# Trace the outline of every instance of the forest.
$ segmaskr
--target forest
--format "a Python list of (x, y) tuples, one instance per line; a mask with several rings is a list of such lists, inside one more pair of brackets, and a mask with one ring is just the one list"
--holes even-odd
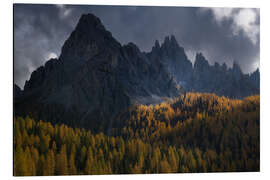
[(167, 173), (221, 172), (237, 172), (260, 171), (260, 96), (256, 95), (247, 97), (243, 99), (230, 99), (224, 96), (220, 97), (214, 94), (204, 93), (185, 93), (173, 99), (154, 105), (135, 105), (124, 112), (119, 113), (113, 122), (111, 133), (101, 132), (94, 133), (87, 129), (71, 127), (64, 124), (52, 124), (39, 119), (34, 119), (28, 116), (24, 117), (14, 116), (14, 122), (14, 176), (57, 175), (109, 174)]

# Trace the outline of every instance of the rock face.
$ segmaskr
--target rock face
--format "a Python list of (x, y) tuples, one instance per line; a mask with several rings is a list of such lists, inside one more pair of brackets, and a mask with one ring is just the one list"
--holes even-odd
[(225, 63), (222, 65), (215, 63), (214, 65), (210, 65), (203, 55), (202, 53), (197, 53), (194, 65), (188, 60), (183, 48), (179, 46), (174, 36), (166, 37), (162, 45), (160, 46), (157, 40), (154, 47), (153, 47), (151, 52), (147, 54), (150, 59), (154, 62), (159, 61), (164, 65), (172, 76), (176, 79), (177, 83), (183, 87), (187, 91), (204, 92), (215, 93), (221, 96), (227, 96), (231, 98), (242, 98), (254, 94), (259, 94), (260, 90), (260, 74), (258, 69), (250, 75), (243, 74), (239, 65), (235, 62), (233, 63), (233, 67), (228, 69)]
[(190, 88), (188, 83), (191, 79), (192, 71), (192, 64), (188, 59), (184, 51), (184, 48), (180, 47), (174, 36), (172, 35), (171, 37), (167, 36), (164, 41), (162, 45), (160, 46), (159, 47), (159, 42), (157, 40), (154, 47), (153, 47), (151, 52), (147, 54), (150, 59), (154, 62), (156, 61), (160, 61), (175, 78), (178, 84), (182, 86), (182, 87), (186, 89)]
[(106, 30), (99, 19), (90, 13), (81, 17), (76, 27), (64, 44), (59, 59), (52, 59), (46, 62), (45, 66), (40, 67), (32, 73), (29, 81), (26, 81), (23, 93), (23, 98), (15, 99), (15, 108), (17, 114), (29, 114), (38, 118), (56, 123), (63, 123), (95, 130), (105, 130), (100, 128), (110, 129), (111, 121), (115, 115), (132, 105), (138, 103), (148, 104), (161, 102), (164, 98), (173, 97), (179, 95), (182, 91), (177, 83), (160, 61), (153, 62), (143, 53), (139, 49), (135, 44), (131, 43), (123, 46), (112, 37), (111, 33)]
[(260, 86), (260, 73), (258, 68), (257, 67), (256, 71), (253, 72), (250, 76), (251, 81), (253, 85), (254, 86), (259, 88)]
[(224, 63), (222, 66), (216, 63), (212, 66), (208, 64), (208, 61), (204, 58), (202, 54), (197, 54), (192, 75), (192, 80), (190, 81), (191, 85), (191, 90), (198, 92), (206, 92), (215, 93), (221, 96), (227, 96), (231, 98), (243, 98), (247, 96), (255, 94), (259, 94), (259, 88), (260, 90), (259, 84), (255, 84), (253, 79), (248, 75), (243, 74), (238, 64), (234, 62), (232, 68), (227, 69), (227, 67)]
[(28, 115), (33, 116), (37, 119), (47, 120), (53, 123), (63, 123), (77, 127), (82, 127), (96, 131), (101, 131), (110, 133), (110, 129), (114, 116), (134, 104), (154, 104), (163, 101), (164, 99), (174, 97), (186, 91), (206, 92), (210, 92), (231, 97), (241, 98), (252, 94), (259, 93), (259, 70), (250, 75), (244, 75), (239, 66), (235, 63), (231, 69), (227, 69), (226, 64), (221, 65), (217, 64), (211, 66), (201, 53), (197, 54), (194, 67), (185, 54), (184, 48), (180, 47), (174, 36), (166, 37), (161, 46), (157, 40), (150, 53), (141, 52), (135, 44), (131, 43), (122, 46), (102, 24), (98, 18), (91, 14), (82, 15), (75, 29), (70, 36), (65, 42), (62, 48), (61, 54), (58, 59), (51, 59), (32, 73), (29, 81), (26, 81), (23, 92), (18, 86), (14, 85), (15, 103), (15, 113), (18, 115)]
[(14, 89), (13, 90), (14, 94), (14, 98), (20, 98), (22, 95), (22, 91), (20, 87), (18, 85), (14, 84)]

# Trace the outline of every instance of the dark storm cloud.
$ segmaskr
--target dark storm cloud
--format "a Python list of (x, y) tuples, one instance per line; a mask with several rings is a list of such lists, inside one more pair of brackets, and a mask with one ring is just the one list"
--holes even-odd
[[(74, 28), (82, 13), (93, 13), (100, 18), (107, 29), (112, 32), (113, 36), (123, 44), (133, 42), (139, 46), (142, 51), (149, 51), (157, 38), (162, 43), (165, 36), (174, 34), (180, 45), (184, 47), (191, 61), (194, 61), (195, 52), (202, 51), (210, 63), (217, 62), (221, 63), (225, 62), (230, 66), (233, 60), (237, 61), (245, 73), (254, 71), (259, 61), (259, 36), (257, 43), (252, 41), (259, 33), (255, 34), (250, 30), (249, 23), (237, 23), (241, 17), (239, 14), (230, 14), (209, 9), (170, 7), (158, 7), (96, 6), (30, 5), (17, 4), (14, 7), (14, 77), (16, 83), (23, 87), (24, 83), (29, 77), (31, 72), (39, 66), (44, 64), (49, 57), (60, 56), (61, 47)], [(254, 25), (259, 27), (259, 20), (258, 16)], [(237, 13), (243, 9), (236, 9)], [(220, 20), (219, 17), (226, 17)]]

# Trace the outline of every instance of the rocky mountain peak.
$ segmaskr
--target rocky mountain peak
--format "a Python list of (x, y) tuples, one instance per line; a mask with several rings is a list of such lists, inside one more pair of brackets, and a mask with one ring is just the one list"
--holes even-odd
[(76, 28), (77, 31), (86, 31), (84, 30), (95, 28), (100, 30), (105, 31), (105, 28), (101, 22), (101, 20), (97, 17), (94, 15), (90, 13), (88, 14), (83, 14), (80, 18)]
[(222, 65), (222, 69), (223, 71), (227, 71), (227, 67), (226, 63), (223, 63)]
[(209, 67), (209, 63), (208, 62), (205, 58), (202, 53), (197, 53), (196, 56), (194, 65), (194, 69), (202, 70), (203, 68), (207, 68)]
[(164, 39), (164, 41), (162, 45), (165, 46), (170, 44), (170, 37), (168, 36), (167, 35)]
[(153, 55), (156, 56), (154, 55), (159, 56), (159, 54), (161, 51), (160, 52), (161, 47), (159, 42), (160, 41), (156, 40), (154, 46), (152, 48), (151, 52), (149, 52), (153, 54), (151, 55)]
[(235, 60), (233, 63), (232, 72), (236, 79), (239, 80), (243, 74), (241, 69), (239, 65)]
[(158, 40), (157, 41), (156, 39), (155, 44), (153, 48), (158, 49), (160, 49), (160, 44)]
[(139, 54), (140, 52), (141, 54), (139, 47), (138, 49), (137, 45), (131, 42), (129, 43), (128, 44), (123, 46), (123, 48), (127, 51), (128, 51), (129, 54), (133, 56), (135, 56)]
[(251, 78), (252, 76), (255, 77), (257, 79), (259, 79), (260, 75), (260, 71), (258, 67), (254, 72), (250, 74)]
[(260, 74), (260, 71), (258, 67), (254, 72), (254, 73), (259, 74)]
[(170, 40), (172, 45), (175, 46), (179, 47), (178, 43), (174, 35), (171, 35)]
[(175, 49), (179, 49), (180, 47), (174, 35), (170, 35), (172, 36), (166, 36), (163, 43), (161, 47), (163, 47), (165, 49), (171, 49), (171, 48)]
[(242, 73), (240, 66), (235, 60), (233, 63), (233, 65), (232, 70), (237, 72), (241, 72)]
[(166, 59), (170, 61), (170, 60), (175, 61), (184, 61), (185, 64), (185, 61), (189, 61), (188, 60), (183, 47), (180, 47), (176, 39), (173, 35), (169, 36), (166, 36), (163, 43), (162, 44), (160, 48), (159, 54), (161, 55), (163, 59)]
[(256, 72), (255, 70), (252, 74), (251, 72), (250, 78), (255, 86), (258, 87), (260, 87), (260, 72), (258, 67), (256, 70)]
[(62, 53), (61, 51), (60, 59), (71, 60), (69, 59), (76, 60), (80, 60), (87, 61), (97, 54), (101, 52), (108, 51), (113, 51), (111, 52), (117, 51), (121, 48), (121, 44), (116, 40), (115, 40), (110, 32), (106, 30), (104, 26), (99, 18), (92, 14), (83, 14), (80, 19), (75, 29), (70, 36), (65, 42), (62, 48)]

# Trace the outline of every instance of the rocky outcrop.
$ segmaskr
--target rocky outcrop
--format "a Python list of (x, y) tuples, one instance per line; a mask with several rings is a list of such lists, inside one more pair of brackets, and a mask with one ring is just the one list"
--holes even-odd
[(192, 64), (188, 59), (185, 53), (184, 48), (180, 47), (174, 36), (172, 35), (171, 37), (167, 36), (161, 46), (160, 46), (158, 41), (155, 42), (155, 46), (153, 47), (151, 52), (147, 54), (150, 59), (154, 62), (159, 61), (166, 67), (173, 77), (174, 76), (178, 84), (182, 86), (183, 88), (188, 89), (190, 88), (188, 82), (190, 81), (192, 72)]
[(260, 72), (258, 67), (256, 70), (256, 72), (255, 70), (252, 74), (251, 72), (250, 79), (253, 85), (254, 86), (258, 88), (260, 87)]

